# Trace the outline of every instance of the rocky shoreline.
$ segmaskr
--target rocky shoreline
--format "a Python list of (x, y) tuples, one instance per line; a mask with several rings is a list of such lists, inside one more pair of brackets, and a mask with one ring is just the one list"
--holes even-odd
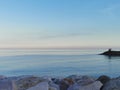
[(44, 77), (30, 76), (26, 76), (10, 77), (0, 76), (0, 90), (120, 90), (120, 77), (115, 78), (111, 78), (107, 76), (103, 75), (97, 78), (98, 79), (89, 76), (83, 75), (85, 76), (77, 75), (73, 75), (63, 78), (58, 78)]

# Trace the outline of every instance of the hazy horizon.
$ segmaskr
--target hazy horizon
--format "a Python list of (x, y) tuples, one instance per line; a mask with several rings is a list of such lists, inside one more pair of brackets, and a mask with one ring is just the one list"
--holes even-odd
[(53, 48), (120, 48), (120, 44), (119, 40), (120, 36), (120, 10), (119, 12), (120, 6), (120, 1), (118, 0), (0, 0), (0, 48)]

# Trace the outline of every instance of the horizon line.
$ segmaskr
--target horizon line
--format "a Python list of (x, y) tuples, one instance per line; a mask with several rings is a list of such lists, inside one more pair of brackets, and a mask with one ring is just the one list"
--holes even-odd
[(120, 50), (120, 47), (111, 47), (107, 46), (109, 47), (106, 46), (104, 47), (0, 47), (0, 49), (110, 49), (108, 48), (114, 49), (118, 49), (119, 48)]

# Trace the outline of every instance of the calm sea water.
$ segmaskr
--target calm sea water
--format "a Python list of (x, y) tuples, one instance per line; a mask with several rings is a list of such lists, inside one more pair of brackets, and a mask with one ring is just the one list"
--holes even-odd
[(67, 50), (61, 49), (58, 50), (54, 49), (55, 50), (47, 49), (43, 50), (39, 49), (25, 49), (27, 50), (21, 49), (1, 49), (0, 52), (0, 73), (1, 75), (12, 76), (27, 75), (50, 76), (64, 76), (73, 75), (73, 74), (98, 76), (103, 75), (108, 75), (112, 77), (115, 77), (120, 75), (120, 57), (111, 57), (111, 58), (104, 56), (100, 55), (96, 55), (106, 50), (102, 49), (71, 49), (73, 50), (65, 49)]

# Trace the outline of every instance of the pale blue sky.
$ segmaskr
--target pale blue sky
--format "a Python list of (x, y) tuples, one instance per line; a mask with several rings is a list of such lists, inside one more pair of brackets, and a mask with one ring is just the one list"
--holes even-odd
[(62, 48), (60, 47), (67, 48), (65, 47), (70, 48), (75, 47), (73, 48), (82, 47), (120, 47), (120, 41), (119, 43), (120, 35), (120, 0), (0, 0), (0, 48)]

